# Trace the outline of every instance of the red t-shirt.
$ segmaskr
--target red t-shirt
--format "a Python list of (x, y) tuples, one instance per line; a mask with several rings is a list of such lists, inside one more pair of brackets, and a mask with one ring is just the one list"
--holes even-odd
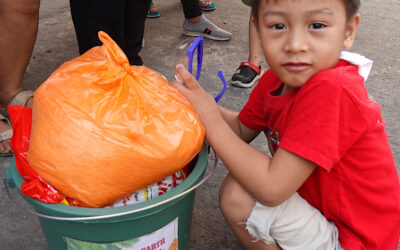
[(278, 95), (282, 83), (270, 69), (265, 73), (251, 94), (249, 100), (239, 115), (240, 121), (249, 128), (266, 132), (272, 153), (279, 147), (296, 154), (317, 164), (317, 168), (298, 190), (299, 194), (313, 206), (320, 210), (325, 217), (335, 223), (339, 231), (339, 241), (344, 249), (397, 249), (400, 232), (400, 185), (379, 105), (368, 97), (367, 91), (363, 85), (364, 79), (358, 75), (358, 67), (340, 59), (335, 68), (320, 72), (311, 77), (303, 86), (284, 95)]

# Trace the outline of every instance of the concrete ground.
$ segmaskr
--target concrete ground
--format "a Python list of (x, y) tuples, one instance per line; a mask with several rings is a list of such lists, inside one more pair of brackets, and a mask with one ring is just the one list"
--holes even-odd
[[(400, 89), (398, 85), (400, 77), (400, 16), (400, 2), (396, 0), (369, 0), (363, 1), (361, 10), (362, 20), (356, 41), (352, 51), (360, 53), (374, 60), (374, 67), (366, 86), (372, 96), (381, 104), (383, 116), (386, 122), (387, 131), (398, 170), (400, 165)], [(31, 61), (25, 75), (24, 84), (27, 89), (35, 89), (57, 68), (64, 62), (78, 56), (77, 44), (73, 26), (70, 16), (68, 0), (42, 0), (38, 38)], [(221, 85), (217, 77), (217, 70), (222, 70), (226, 78), (230, 78), (241, 61), (247, 60), (247, 30), (249, 11), (239, 0), (216, 0), (217, 10), (204, 14), (219, 26), (233, 33), (233, 40), (226, 42), (204, 41), (204, 62), (201, 81), (205, 89), (215, 95), (219, 92)], [(218, 206), (218, 192), (220, 184), (228, 171), (220, 164), (212, 176), (204, 185), (197, 190), (191, 236), (191, 249), (242, 249), (220, 214)], [(161, 18), (146, 21), (145, 46), (141, 52), (145, 65), (162, 73), (170, 80), (173, 75), (173, 49), (176, 43), (184, 39), (182, 33), (183, 15), (179, 0), (155, 0), (161, 12)], [(10, 203), (3, 189), (0, 193), (0, 219), (2, 227), (0, 231), (0, 249), (48, 249), (37, 218), (21, 211)], [(223, 106), (238, 111), (244, 105), (251, 90), (230, 87), (220, 102)], [(10, 166), (11, 158), (0, 158), (0, 176), (4, 178), (6, 169)], [(265, 141), (259, 138), (252, 145), (266, 151)], [(267, 66), (263, 63), (264, 70)]]

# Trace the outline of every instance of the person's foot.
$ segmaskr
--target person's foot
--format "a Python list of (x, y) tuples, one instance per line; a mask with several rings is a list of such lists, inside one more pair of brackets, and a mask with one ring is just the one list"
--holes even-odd
[(261, 66), (258, 66), (253, 64), (249, 62), (242, 62), (239, 67), (236, 71), (234, 75), (232, 77), (231, 84), (237, 86), (245, 88), (249, 88), (253, 86), (258, 79), (259, 79), (261, 71)]
[(199, 2), (200, 6), (203, 11), (211, 11), (216, 9), (216, 6), (214, 2), (211, 1), (213, 0), (199, 0)]
[(6, 123), (6, 121), (5, 117), (1, 116), (0, 119), (0, 156), (8, 156), (12, 155), (11, 141), (12, 131), (11, 127), (10, 125)]
[(160, 12), (155, 6), (153, 1), (151, 1), (151, 4), (149, 10), (147, 14), (147, 18), (155, 18), (160, 17)]
[(188, 20), (190, 19), (185, 19), (183, 26), (183, 34), (189, 36), (202, 36), (208, 38), (212, 40), (224, 41), (229, 40), (233, 37), (231, 33), (220, 28), (207, 19), (206, 19), (204, 15), (202, 15), (197, 23), (192, 23)]

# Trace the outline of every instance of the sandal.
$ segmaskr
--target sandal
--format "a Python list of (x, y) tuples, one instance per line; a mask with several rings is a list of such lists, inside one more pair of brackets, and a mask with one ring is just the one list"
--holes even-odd
[(216, 9), (216, 6), (214, 2), (211, 2), (210, 6), (207, 2), (207, 0), (199, 0), (200, 6), (203, 11), (211, 11)]
[(151, 4), (147, 14), (147, 18), (155, 18), (160, 17), (160, 12), (155, 6), (153, 1), (151, 1)]
[(22, 90), (24, 91), (19, 92), (11, 101), (9, 105), (13, 106), (16, 105), (22, 106), (26, 107), (29, 100), (29, 99), (33, 97), (34, 92), (30, 90)]
[(259, 79), (261, 72), (261, 66), (257, 66), (249, 62), (242, 62), (239, 67), (236, 71), (232, 78), (231, 84), (237, 86), (245, 88), (249, 88), (253, 86), (255, 82)]
[[(4, 143), (3, 142), (11, 139), (12, 137), (13, 132), (11, 128), (0, 133), (0, 143)], [(11, 150), (0, 150), (0, 157), (12, 156), (12, 154), (13, 154)], [(3, 122), (11, 126), (10, 122), (9, 121), (7, 118), (0, 114), (0, 122)]]
[[(33, 91), (28, 90), (24, 90), (20, 92), (11, 100), (11, 101), (9, 105), (14, 106), (12, 105), (27, 106), (27, 102), (33, 97)], [(0, 143), (1, 143), (7, 140), (11, 140), (13, 132), (11, 128), (0, 133)], [(10, 150), (1, 150), (0, 153), (0, 157), (8, 156), (12, 156), (13, 152)], [(7, 118), (0, 114), (0, 122), (3, 122), (11, 126), (10, 122)]]

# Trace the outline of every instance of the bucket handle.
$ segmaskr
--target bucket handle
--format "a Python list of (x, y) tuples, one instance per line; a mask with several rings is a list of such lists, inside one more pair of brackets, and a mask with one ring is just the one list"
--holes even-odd
[(216, 168), (218, 161), (217, 155), (214, 150), (215, 159), (213, 166), (210, 170), (206, 172), (202, 179), (196, 184), (190, 188), (181, 193), (177, 194), (177, 195), (148, 206), (128, 211), (112, 214), (94, 216), (82, 217), (65, 217), (53, 216), (41, 213), (29, 208), (23, 204), (14, 199), (11, 194), (9, 188), (8, 183), (6, 178), (4, 178), (4, 185), (7, 195), (13, 204), (24, 211), (37, 216), (43, 218), (61, 221), (85, 221), (105, 219), (137, 213), (142, 211), (156, 207), (172, 201), (184, 196), (197, 188), (205, 182), (211, 175)]

